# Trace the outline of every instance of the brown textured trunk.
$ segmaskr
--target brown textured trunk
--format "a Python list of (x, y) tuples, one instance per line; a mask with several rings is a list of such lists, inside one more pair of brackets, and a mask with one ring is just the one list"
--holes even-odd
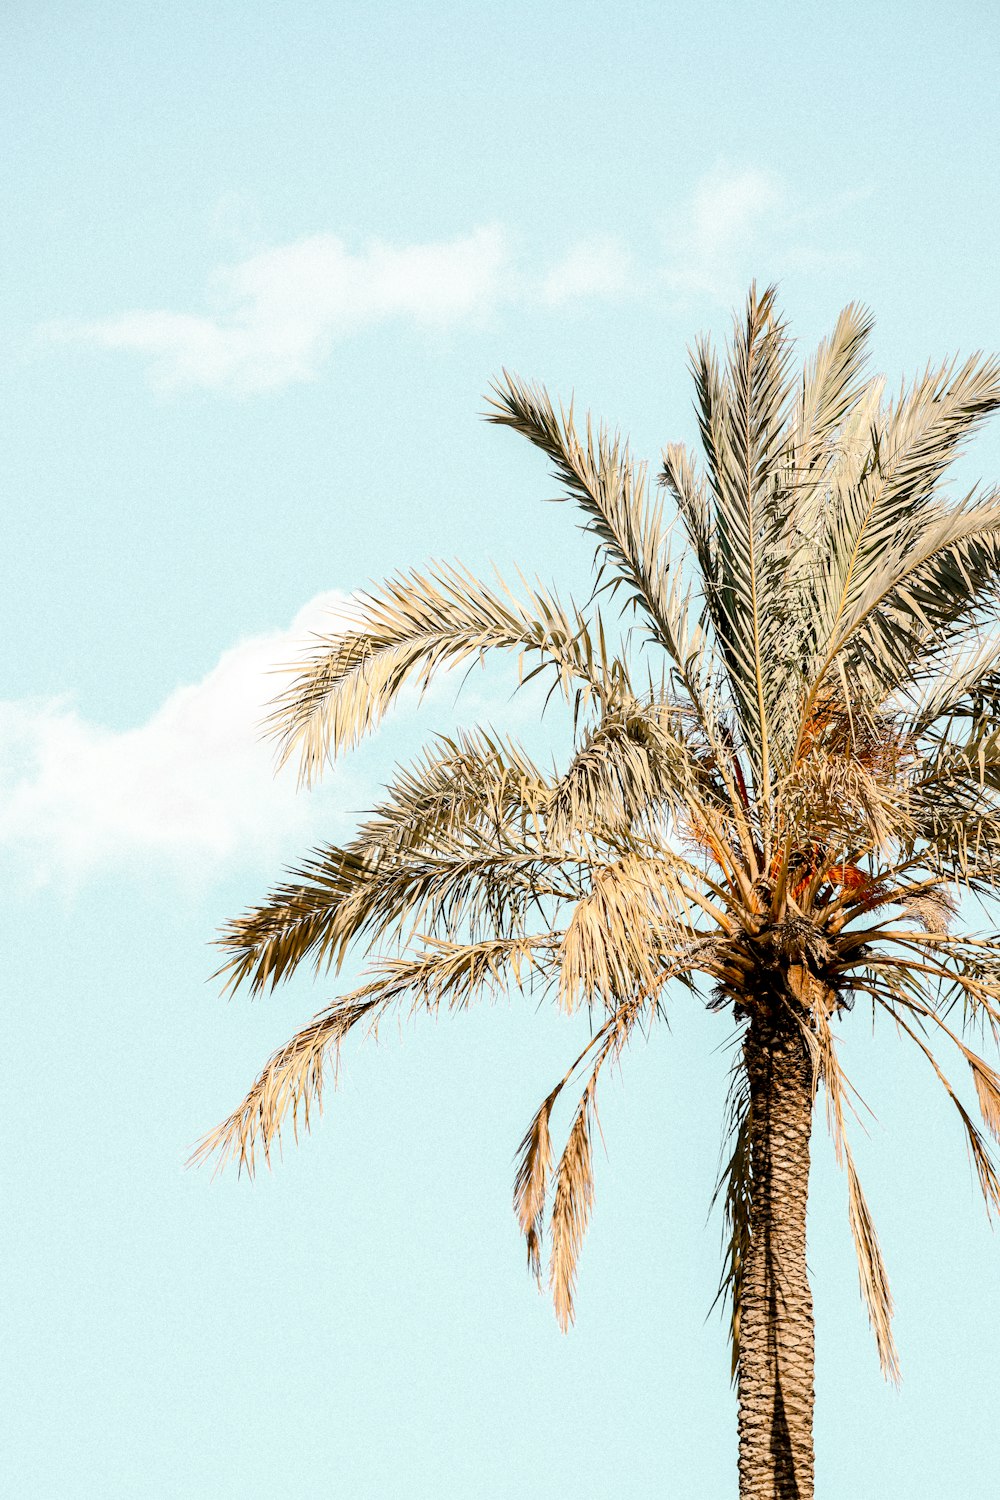
[(806, 1221), (812, 1106), (812, 1068), (806, 1043), (791, 1012), (779, 1002), (771, 1016), (754, 1016), (746, 1036), (744, 1053), (751, 1093), (751, 1237), (743, 1273), (738, 1381), (739, 1405), (739, 1467), (741, 1500), (813, 1500), (814, 1320), (806, 1263)]

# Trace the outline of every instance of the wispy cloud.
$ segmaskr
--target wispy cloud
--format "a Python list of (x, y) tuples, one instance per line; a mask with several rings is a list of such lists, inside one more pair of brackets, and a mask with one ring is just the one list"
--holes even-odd
[(718, 167), (700, 179), (690, 199), (667, 230), (668, 259), (662, 277), (672, 291), (729, 300), (740, 295), (748, 268), (767, 253), (769, 244), (773, 244), (790, 212), (790, 197), (784, 184), (773, 175), (755, 168), (733, 169)]
[(812, 206), (795, 197), (780, 177), (756, 167), (715, 168), (698, 181), (687, 200), (678, 200), (664, 229), (665, 257), (640, 260), (619, 234), (595, 234), (572, 243), (555, 260), (533, 260), (501, 225), (484, 226), (458, 238), (400, 246), (374, 241), (355, 249), (335, 233), (318, 234), (259, 252), (216, 271), (210, 281), (207, 311), (134, 310), (91, 321), (59, 320), (40, 330), (48, 340), (78, 342), (141, 356), (153, 383), (163, 389), (200, 388), (243, 394), (262, 392), (317, 378), (339, 341), (377, 325), (394, 322), (431, 329), (477, 324), (507, 307), (561, 311), (571, 306), (627, 299), (675, 303), (693, 298), (738, 302), (753, 274), (774, 280), (792, 269), (816, 269), (844, 259), (827, 231), (845, 197), (827, 194)]
[(132, 311), (98, 321), (51, 323), (44, 331), (52, 338), (77, 341), (148, 356), (152, 381), (162, 387), (196, 386), (251, 393), (315, 378), (335, 340), (377, 323), (398, 320), (439, 327), (485, 315), (497, 304), (510, 263), (510, 253), (502, 230), (486, 226), (461, 239), (395, 248), (377, 241), (354, 253), (336, 234), (320, 234), (261, 252), (216, 272), (211, 286), (212, 311), (199, 315), (162, 310)]
[(580, 241), (543, 276), (541, 283), (541, 300), (551, 306), (562, 306), (569, 302), (589, 298), (615, 299), (634, 289), (634, 269), (629, 248), (619, 236), (604, 235)]
[(379, 324), (396, 321), (434, 329), (477, 322), (508, 302), (553, 304), (618, 294), (626, 283), (627, 253), (619, 241), (608, 237), (580, 241), (553, 267), (535, 274), (524, 266), (501, 227), (487, 226), (455, 240), (396, 247), (376, 241), (355, 252), (336, 234), (320, 234), (261, 252), (216, 272), (211, 283), (211, 310), (203, 315), (165, 310), (131, 311), (96, 321), (60, 320), (41, 330), (48, 339), (84, 343), (146, 357), (152, 382), (161, 388), (200, 387), (250, 394), (316, 378), (338, 340)]
[(260, 721), (282, 682), (274, 669), (295, 660), (314, 631), (335, 632), (350, 621), (350, 599), (333, 592), (313, 598), (286, 630), (248, 639), (224, 653), (204, 679), (174, 691), (145, 723), (120, 733), (86, 719), (66, 701), (0, 701), (0, 843), (21, 858), (38, 881), (77, 879), (98, 868), (136, 860), (167, 860), (209, 872), (236, 859), (268, 858), (294, 834), (304, 834), (317, 812), (315, 796), (296, 796), (294, 767), (275, 776), (273, 747), (261, 740)]
[(868, 195), (863, 192), (825, 192), (809, 198), (792, 192), (785, 180), (773, 173), (750, 166), (739, 168), (719, 165), (700, 178), (692, 194), (664, 228), (668, 257), (661, 273), (662, 284), (681, 298), (705, 298), (728, 305), (740, 302), (751, 279), (776, 280), (792, 271), (819, 271), (856, 264), (856, 257), (846, 245), (845, 211)]

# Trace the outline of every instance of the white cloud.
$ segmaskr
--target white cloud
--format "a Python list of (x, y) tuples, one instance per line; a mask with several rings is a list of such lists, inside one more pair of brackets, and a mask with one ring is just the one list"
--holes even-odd
[(791, 206), (789, 194), (781, 181), (769, 173), (752, 167), (739, 170), (718, 167), (703, 177), (667, 232), (669, 258), (663, 278), (673, 290), (696, 294), (706, 294), (723, 301), (739, 300), (759, 266), (768, 278), (770, 266), (776, 275), (786, 264), (778, 238), (788, 227)]
[(74, 342), (146, 356), (151, 381), (161, 389), (196, 387), (250, 394), (316, 378), (338, 340), (393, 320), (431, 329), (477, 322), (505, 304), (561, 306), (571, 301), (621, 296), (627, 289), (631, 265), (627, 248), (616, 236), (596, 236), (571, 245), (564, 257), (548, 269), (526, 269), (501, 227), (488, 226), (452, 240), (397, 247), (374, 241), (355, 253), (335, 234), (319, 234), (260, 252), (216, 271), (210, 285), (211, 310), (205, 315), (167, 310), (133, 310), (95, 321), (58, 320), (39, 330), (50, 341)]
[(483, 226), (464, 236), (422, 244), (392, 246), (376, 240), (353, 250), (340, 236), (326, 232), (259, 252), (217, 270), (210, 281), (207, 313), (155, 309), (133, 310), (93, 321), (55, 320), (39, 330), (49, 341), (78, 342), (144, 357), (152, 384), (167, 389), (194, 387), (249, 395), (317, 378), (338, 341), (390, 321), (430, 329), (478, 323), (505, 306), (554, 310), (594, 300), (655, 299), (664, 292), (738, 303), (754, 274), (770, 281), (791, 269), (819, 269), (844, 262), (836, 244), (816, 244), (816, 225), (829, 223), (851, 199), (827, 195), (812, 208), (794, 199), (779, 177), (757, 168), (716, 168), (699, 180), (688, 200), (679, 204), (665, 230), (666, 262), (640, 264), (619, 234), (595, 234), (572, 243), (557, 261), (531, 265), (501, 225)]
[(725, 254), (758, 230), (762, 222), (781, 213), (787, 203), (787, 193), (782, 184), (770, 174), (754, 169), (732, 172), (718, 169), (701, 179), (693, 196), (689, 242), (693, 250), (707, 258)]
[(257, 392), (315, 378), (336, 339), (392, 319), (439, 327), (489, 314), (503, 293), (511, 256), (503, 232), (494, 225), (450, 241), (396, 248), (376, 241), (354, 254), (336, 234), (320, 234), (261, 252), (216, 272), (212, 286), (214, 310), (202, 316), (163, 310), (128, 312), (99, 321), (52, 323), (44, 331), (50, 338), (79, 341), (149, 356), (153, 383), (166, 388), (189, 386)]
[(623, 295), (629, 288), (632, 270), (630, 252), (620, 237), (607, 235), (578, 242), (542, 279), (541, 298), (548, 305), (557, 306), (586, 297), (614, 298)]
[(254, 637), (226, 651), (202, 681), (175, 690), (143, 725), (119, 733), (87, 720), (67, 702), (0, 701), (0, 842), (26, 858), (38, 881), (82, 876), (95, 868), (134, 860), (167, 859), (198, 870), (211, 870), (237, 857), (268, 856), (292, 834), (304, 833), (317, 814), (315, 794), (296, 796), (294, 767), (287, 767), (275, 777), (273, 747), (261, 739), (259, 722), (282, 682), (274, 669), (295, 660), (313, 632), (334, 633), (350, 620), (350, 599), (334, 592), (313, 598), (285, 631)]

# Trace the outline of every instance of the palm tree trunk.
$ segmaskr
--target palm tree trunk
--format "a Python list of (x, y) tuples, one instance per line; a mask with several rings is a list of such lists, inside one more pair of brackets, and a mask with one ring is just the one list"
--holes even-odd
[(805, 1039), (787, 1005), (779, 1001), (770, 1014), (754, 1015), (743, 1046), (751, 1097), (750, 1141), (752, 1193), (749, 1243), (742, 1278), (738, 1380), (739, 1408), (739, 1467), (741, 1500), (813, 1500), (814, 1320), (806, 1263), (806, 1219), (812, 1107), (812, 1067)]

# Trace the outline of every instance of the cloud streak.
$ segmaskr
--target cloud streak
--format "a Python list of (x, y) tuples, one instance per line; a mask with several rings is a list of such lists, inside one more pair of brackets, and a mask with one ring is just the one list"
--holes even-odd
[(478, 325), (508, 306), (556, 313), (601, 302), (644, 301), (673, 307), (692, 298), (739, 302), (752, 275), (770, 279), (792, 269), (817, 269), (844, 258), (812, 243), (818, 225), (847, 201), (828, 198), (812, 211), (794, 199), (780, 177), (754, 167), (717, 167), (703, 176), (686, 199), (679, 199), (665, 228), (662, 254), (642, 264), (620, 235), (600, 233), (574, 241), (551, 263), (530, 265), (501, 225), (487, 225), (459, 238), (399, 246), (375, 240), (355, 249), (335, 233), (318, 234), (265, 250), (216, 271), (209, 284), (208, 311), (196, 313), (160, 309), (127, 311), (104, 319), (51, 321), (40, 331), (49, 341), (81, 343), (144, 358), (151, 382), (160, 389), (199, 388), (247, 396), (318, 378), (337, 343), (386, 323), (435, 330)]
[(752, 278), (771, 281), (793, 270), (820, 270), (854, 261), (826, 235), (822, 246), (816, 246), (816, 233), (858, 196), (828, 195), (813, 207), (795, 197), (781, 177), (755, 167), (734, 168), (720, 164), (704, 175), (666, 230), (666, 261), (659, 275), (660, 283), (681, 300), (706, 299), (729, 306), (740, 303)]
[(487, 226), (454, 240), (397, 247), (374, 241), (355, 252), (336, 234), (319, 234), (262, 252), (216, 272), (211, 285), (212, 311), (199, 315), (164, 310), (132, 311), (97, 321), (57, 321), (41, 330), (49, 340), (81, 343), (146, 356), (152, 383), (161, 388), (199, 387), (249, 395), (316, 378), (336, 342), (377, 325), (396, 322), (433, 330), (480, 322), (506, 302), (560, 303), (613, 293), (625, 283), (625, 251), (612, 239), (582, 241), (542, 278), (526, 275), (517, 263), (506, 234), (497, 226)]

